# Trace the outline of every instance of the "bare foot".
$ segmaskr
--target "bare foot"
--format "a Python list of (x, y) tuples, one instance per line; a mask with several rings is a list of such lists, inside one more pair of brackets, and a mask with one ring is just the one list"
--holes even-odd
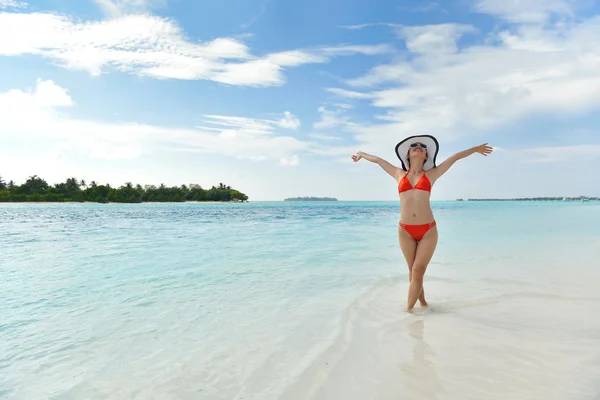
[(425, 301), (420, 301), (421, 308), (422, 307), (428, 307), (428, 303)]

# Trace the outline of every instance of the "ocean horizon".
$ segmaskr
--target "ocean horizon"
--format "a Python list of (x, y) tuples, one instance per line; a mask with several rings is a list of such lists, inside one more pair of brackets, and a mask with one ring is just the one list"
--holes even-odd
[(431, 202), (439, 232), (438, 247), (425, 275), (424, 288), (431, 307), (404, 313), (409, 273), (398, 244), (399, 201), (250, 201), (246, 203), (0, 203), (0, 399), (30, 399), (394, 399), (597, 399), (600, 394), (600, 320), (595, 318), (600, 301), (597, 285), (600, 280), (600, 202), (554, 201), (481, 202), (442, 200)]

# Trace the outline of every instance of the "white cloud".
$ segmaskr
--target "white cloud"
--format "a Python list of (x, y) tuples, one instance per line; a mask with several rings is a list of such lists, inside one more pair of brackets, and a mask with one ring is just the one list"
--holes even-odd
[(476, 31), (472, 26), (460, 24), (451, 24), (447, 24), (416, 26), (407, 27), (405, 26), (398, 28), (398, 34), (405, 40), (408, 50), (414, 53), (430, 55), (442, 55), (457, 52), (457, 47), (456, 42), (464, 33), (472, 33)]
[(94, 1), (106, 15), (113, 17), (118, 17), (126, 14), (141, 13), (146, 11), (151, 8), (161, 7), (165, 7), (166, 0), (94, 0)]
[[(488, 42), (456, 47), (453, 41), (462, 29), (434, 26), (420, 27), (407, 36), (408, 41), (416, 39), (408, 48), (414, 53), (391, 64), (377, 66), (363, 76), (348, 81), (349, 86), (364, 87), (364, 93), (331, 87), (327, 90), (342, 97), (369, 100), (373, 106), (384, 110), (374, 117), (381, 122), (367, 125), (356, 125), (350, 128), (356, 138), (368, 151), (383, 152), (390, 149), (401, 138), (417, 133), (431, 133), (444, 140), (455, 140), (485, 133), (516, 121), (537, 116), (552, 115), (573, 116), (600, 110), (600, 46), (596, 39), (600, 34), (600, 17), (594, 17), (576, 24), (539, 26), (521, 25), (499, 32)], [(456, 33), (448, 35), (452, 40), (447, 42), (442, 38), (444, 30)], [(440, 50), (431, 54), (434, 47)]]
[[(472, 25), (450, 23), (429, 25), (421, 25), (409, 26), (400, 24), (386, 23), (368, 23), (364, 24), (345, 26), (341, 26), (341, 28), (352, 30), (360, 30), (366, 28), (378, 26), (383, 26), (395, 30), (399, 38), (405, 40), (408, 50), (415, 53), (439, 54), (452, 53), (457, 50), (456, 43), (464, 34), (478, 32)], [(389, 48), (385, 45), (380, 45), (380, 52), (393, 52), (393, 49)]]
[(278, 125), (283, 128), (294, 129), (295, 129), (299, 128), (301, 124), (299, 119), (290, 112), (286, 111), (284, 114), (283, 118), (278, 121)]
[[(414, 72), (410, 64), (405, 64), (381, 65), (375, 67), (367, 74), (358, 78), (348, 80), (347, 83), (352, 86), (370, 86), (385, 82), (401, 82), (408, 74)], [(337, 88), (335, 89), (328, 89), (330, 92), (335, 93), (343, 97), (354, 98), (372, 98), (373, 95), (366, 93), (361, 93), (358, 95), (354, 92), (350, 92)]]
[(295, 166), (299, 165), (300, 160), (298, 156), (296, 155), (292, 155), (291, 157), (287, 157), (281, 158), (280, 163), (281, 165), (288, 166)]
[(261, 7), (257, 14), (251, 17), (248, 21), (244, 23), (240, 26), (242, 29), (246, 29), (253, 25), (254, 23), (260, 19), (265, 12), (267, 8), (267, 6), (270, 0), (263, 0)]
[(66, 89), (56, 85), (52, 80), (46, 81), (39, 79), (36, 82), (36, 90), (32, 96), (33, 100), (40, 106), (45, 107), (68, 107), (73, 105), (73, 102)]
[(342, 97), (356, 99), (368, 99), (373, 98), (373, 95), (372, 95), (368, 93), (364, 93), (353, 91), (349, 91), (344, 89), (334, 88), (326, 88), (327, 91)]
[[(208, 42), (200, 43), (187, 40), (179, 26), (173, 20), (149, 15), (124, 15), (103, 21), (77, 22), (63, 15), (44, 13), (0, 13), (0, 37), (9, 37), (13, 39), (0, 42), (0, 55), (11, 56), (30, 54), (42, 56), (65, 68), (86, 71), (95, 76), (112, 69), (127, 73), (158, 78), (194, 80), (210, 80), (230, 85), (253, 86), (271, 86), (284, 84), (285, 80), (283, 73), (285, 68), (314, 63), (325, 63), (335, 56), (359, 54), (372, 55), (390, 51), (389, 46), (382, 45), (364, 46), (338, 46), (286, 51), (259, 56), (252, 55), (249, 48), (240, 40), (231, 38), (218, 38)], [(126, 2), (109, 2), (113, 5), (141, 5), (147, 2), (133, 1)]]
[(479, 12), (493, 15), (514, 23), (541, 23), (546, 21), (550, 16), (554, 14), (562, 16), (573, 16), (573, 8), (577, 0), (478, 0), (475, 5), (475, 10)]
[(346, 113), (346, 109), (342, 108), (337, 108), (333, 110), (329, 110), (322, 105), (318, 110), (322, 118), (314, 124), (314, 128), (318, 130), (323, 130), (335, 128), (339, 127), (343, 127), (352, 126), (353, 124), (349, 121), (349, 117)]
[(340, 28), (351, 30), (360, 30), (369, 27), (378, 26), (395, 27), (400, 25), (390, 23), (386, 23), (380, 22), (382, 23), (369, 23), (353, 25), (340, 26)]
[(27, 7), (28, 4), (25, 2), (13, 0), (0, 0), (0, 9), (15, 8), (23, 8)]
[(282, 72), (283, 68), (287, 66), (299, 66), (304, 64), (317, 63), (322, 63), (328, 61), (325, 57), (300, 51), (287, 52), (272, 54), (260, 59), (252, 60), (242, 63), (235, 63), (223, 64), (219, 69), (214, 71), (214, 75), (209, 78), (215, 81), (232, 85), (247, 86), (266, 86), (281, 85), (285, 82)]
[(552, 146), (529, 149), (522, 151), (523, 156), (522, 163), (553, 163), (570, 160), (577, 160), (581, 161), (583, 157), (590, 157), (600, 158), (600, 145), (594, 144), (578, 144), (580, 145), (557, 146)]
[(376, 55), (381, 54), (390, 53), (394, 52), (394, 48), (387, 44), (382, 44), (378, 45), (348, 45), (328, 47), (324, 47), (320, 49), (320, 52), (327, 55), (333, 55), (337, 56), (346, 55), (360, 54), (367, 55)]
[(414, 11), (421, 12), (427, 12), (438, 11), (438, 10), (445, 13), (449, 13), (446, 10), (442, 9), (440, 5), (437, 3), (434, 2), (422, 5), (421, 5), (414, 8)]
[(29, 90), (25, 92), (18, 90), (12, 90), (1, 95), (4, 102), (1, 109), (6, 112), (3, 118), (15, 118), (14, 114), (7, 112), (16, 109), (23, 109), (27, 108), (36, 109), (40, 111), (45, 112), (52, 108), (73, 106), (73, 102), (67, 90), (58, 86), (51, 80), (45, 81), (38, 79), (36, 82), (36, 86), (35, 90)]
[(280, 119), (264, 120), (236, 117), (206, 115), (210, 127), (191, 128), (187, 129), (155, 126), (136, 123), (108, 123), (70, 117), (66, 111), (75, 104), (67, 90), (50, 81), (38, 80), (34, 90), (13, 90), (0, 94), (0, 108), (3, 116), (0, 120), (0, 140), (26, 140), (32, 143), (45, 143), (49, 145), (48, 151), (56, 152), (56, 157), (73, 155), (91, 158), (114, 159), (130, 159), (165, 151), (189, 151), (209, 153), (244, 159), (279, 161), (284, 158), (294, 165), (298, 162), (293, 156), (300, 152), (310, 150), (314, 144), (276, 133), (276, 128), (295, 129), (300, 123), (292, 113), (284, 113)]
[(319, 134), (315, 133), (312, 133), (308, 135), (308, 136), (313, 138), (328, 141), (340, 141), (343, 139), (342, 138), (334, 136), (328, 135)]
[(274, 134), (277, 127), (289, 129), (297, 129), (301, 124), (299, 119), (290, 112), (285, 111), (280, 119), (273, 120), (265, 119), (258, 119), (242, 117), (211, 115), (204, 115), (208, 119), (204, 122), (212, 126), (198, 126), (197, 128), (204, 130), (220, 131), (232, 132), (249, 135), (269, 135)]

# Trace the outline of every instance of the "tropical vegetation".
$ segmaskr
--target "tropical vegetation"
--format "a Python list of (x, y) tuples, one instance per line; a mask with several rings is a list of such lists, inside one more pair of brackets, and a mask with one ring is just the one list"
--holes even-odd
[(11, 181), (6, 182), (0, 175), (0, 202), (91, 202), (106, 203), (110, 202), (121, 203), (165, 202), (206, 201), (226, 202), (231, 201), (247, 201), (249, 196), (222, 183), (209, 189), (203, 188), (198, 184), (183, 185), (176, 187), (168, 187), (163, 184), (159, 186), (151, 185), (134, 185), (129, 181), (117, 189), (108, 184), (97, 184), (94, 180), (88, 184), (84, 179), (68, 178), (65, 182), (51, 185), (37, 175), (33, 175), (28, 178), (25, 183), (18, 185)]

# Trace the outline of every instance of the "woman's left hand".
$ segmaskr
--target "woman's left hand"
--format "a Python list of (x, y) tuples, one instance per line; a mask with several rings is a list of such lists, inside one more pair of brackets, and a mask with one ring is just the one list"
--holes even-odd
[(487, 142), (483, 144), (475, 147), (475, 152), (479, 153), (485, 156), (486, 156), (492, 153), (493, 149), (492, 147), (488, 146)]
[(355, 154), (357, 155), (352, 155), (352, 158), (354, 162), (357, 162), (362, 159), (365, 153), (361, 151), (360, 151)]

